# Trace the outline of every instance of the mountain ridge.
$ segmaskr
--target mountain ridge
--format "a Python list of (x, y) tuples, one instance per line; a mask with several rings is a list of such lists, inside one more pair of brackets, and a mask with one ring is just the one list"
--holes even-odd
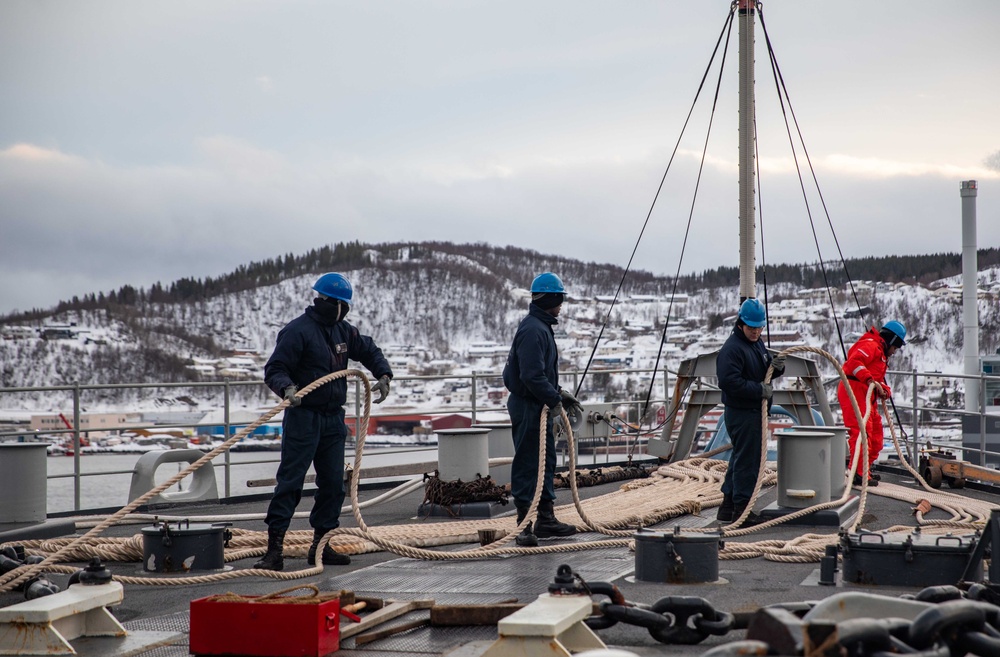
[[(418, 347), (422, 361), (444, 360), (467, 361), (469, 345), (480, 340), (507, 346), (528, 301), (527, 287), (535, 274), (551, 269), (562, 276), (570, 296), (562, 325), (577, 336), (565, 339), (567, 363), (582, 369), (595, 343), (599, 327), (609, 322), (601, 349), (629, 353), (635, 367), (651, 366), (668, 328), (724, 337), (738, 305), (735, 273), (728, 285), (699, 287), (646, 272), (629, 272), (614, 310), (597, 297), (614, 295), (623, 279), (621, 267), (584, 262), (523, 249), (433, 242), (369, 245), (353, 242), (239, 268), (230, 278), (199, 282), (188, 279), (146, 290), (127, 288), (124, 293), (74, 300), (44, 313), (1, 318), (0, 327), (27, 326), (37, 331), (50, 324), (76, 325), (76, 340), (0, 339), (0, 386), (9, 387), (197, 382), (205, 378), (191, 367), (193, 358), (216, 359), (243, 348), (266, 358), (281, 327), (311, 304), (316, 276), (326, 270), (344, 270), (355, 287), (355, 302), (348, 319), (384, 347), (407, 345)], [(839, 354), (839, 333), (862, 332), (870, 323), (893, 318), (903, 321), (917, 338), (892, 367), (940, 370), (962, 360), (955, 350), (962, 342), (961, 310), (953, 295), (936, 292), (925, 286), (886, 281), (870, 286), (855, 279), (855, 290), (843, 286), (824, 291), (808, 302), (801, 297), (803, 276), (776, 282), (775, 269), (767, 268), (768, 287), (757, 287), (775, 311), (774, 329), (787, 324), (808, 343)], [(1000, 305), (991, 299), (981, 302), (981, 347), (992, 354), (1000, 333)], [(860, 304), (872, 312), (867, 319), (842, 319), (842, 331), (835, 331), (828, 306), (831, 299), (838, 317)], [(1000, 288), (1000, 267), (985, 266), (979, 278)], [(953, 276), (952, 256), (936, 258), (938, 268)], [(694, 353), (687, 347), (669, 355), (671, 366)], [(902, 269), (932, 268), (932, 261), (914, 261)], [(997, 249), (985, 249), (986, 260), (998, 255)]]
[[(409, 242), (366, 244), (355, 241), (327, 245), (298, 256), (291, 254), (246, 264), (220, 277), (181, 278), (165, 286), (158, 282), (146, 289), (125, 285), (114, 291), (93, 293), (59, 302), (55, 307), (0, 315), (0, 323), (35, 320), (67, 310), (103, 307), (108, 304), (133, 305), (142, 300), (177, 302), (208, 298), (276, 283), (294, 276), (355, 269), (375, 264), (400, 263), (419, 258), (426, 251), (484, 259), (494, 272), (511, 280), (529, 280), (536, 272), (556, 271), (585, 285), (591, 282), (592, 272), (601, 271), (620, 279), (624, 271), (619, 265), (583, 261), (512, 246), (491, 246), (485, 243), (455, 244), (448, 242)], [(821, 263), (758, 265), (758, 281), (777, 283), (787, 282), (809, 287), (842, 285), (850, 279), (926, 285), (959, 274), (962, 266), (960, 253), (938, 253), (910, 256), (897, 255), (848, 259), (834, 267), (829, 260)], [(676, 280), (678, 292), (732, 285), (738, 280), (738, 267), (718, 267), (695, 274), (681, 275)], [(658, 275), (642, 270), (630, 270), (626, 284), (640, 288), (667, 285), (672, 287), (672, 277)], [(1000, 248), (989, 247), (977, 250), (979, 270), (1000, 266)]]

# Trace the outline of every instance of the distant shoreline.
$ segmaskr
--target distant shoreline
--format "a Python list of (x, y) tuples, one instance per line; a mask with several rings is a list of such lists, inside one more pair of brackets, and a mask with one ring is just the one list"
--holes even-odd
[[(94, 445), (81, 447), (81, 456), (100, 454), (142, 454), (150, 452), (165, 451), (172, 449), (196, 449), (206, 453), (220, 446), (223, 442), (214, 442), (210, 444), (201, 444), (189, 443), (183, 447), (171, 446), (161, 443), (149, 445), (123, 444), (106, 446)], [(423, 436), (369, 436), (366, 440), (366, 445), (373, 447), (432, 447), (437, 445), (436, 439)], [(278, 440), (252, 440), (238, 442), (230, 448), (230, 452), (280, 452), (282, 441)], [(61, 445), (51, 445), (48, 450), (48, 457), (74, 456), (73, 449), (67, 449)], [(350, 437), (346, 443), (348, 447), (352, 447), (357, 443)]]

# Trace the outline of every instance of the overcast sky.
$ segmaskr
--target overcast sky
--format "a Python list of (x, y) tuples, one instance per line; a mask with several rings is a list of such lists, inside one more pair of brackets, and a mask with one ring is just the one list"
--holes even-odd
[[(441, 240), (515, 245), (590, 261), (626, 265), (730, 8), (727, 0), (351, 1), (258, 0), (78, 1), (2, 0), (0, 18), (0, 313), (48, 307), (77, 295), (224, 274), (243, 264), (343, 241)], [(811, 262), (838, 258), (833, 233), (846, 257), (961, 251), (959, 182), (978, 179), (978, 246), (1000, 247), (1000, 1), (767, 0), (764, 21), (832, 222), (832, 232), (813, 188), (807, 188), (817, 235), (814, 240), (770, 71), (761, 24), (757, 21), (757, 111), (765, 262)], [(680, 256), (719, 68), (714, 65), (638, 251), (636, 266), (668, 275), (738, 264), (737, 33), (734, 28), (685, 254)]]

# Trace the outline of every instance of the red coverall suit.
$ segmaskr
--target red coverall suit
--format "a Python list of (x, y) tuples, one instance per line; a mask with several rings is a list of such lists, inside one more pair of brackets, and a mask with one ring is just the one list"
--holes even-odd
[[(886, 343), (877, 330), (871, 327), (850, 349), (843, 369), (848, 378), (855, 398), (863, 416), (866, 411), (866, 398), (869, 385), (873, 380), (881, 385), (887, 397), (892, 392), (885, 382), (885, 375), (887, 368)], [(870, 412), (866, 426), (868, 449), (867, 463), (859, 462), (857, 473), (863, 478), (867, 477), (883, 446), (883, 423), (876, 406)], [(838, 387), (838, 397), (847, 429), (851, 459), (852, 463), (860, 431), (859, 420), (854, 411), (848, 394), (842, 381)], [(878, 389), (873, 392), (872, 406), (878, 401)]]

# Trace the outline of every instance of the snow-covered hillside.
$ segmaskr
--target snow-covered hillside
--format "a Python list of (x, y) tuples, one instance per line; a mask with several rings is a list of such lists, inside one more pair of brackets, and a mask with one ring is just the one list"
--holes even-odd
[[(0, 340), (0, 384), (5, 388), (205, 380), (260, 380), (262, 364), (273, 348), (276, 332), (312, 302), (315, 274), (306, 274), (272, 285), (187, 303), (144, 303), (125, 315), (104, 310), (66, 312), (29, 325), (2, 327), (5, 339)], [(390, 262), (373, 252), (373, 266), (345, 272), (353, 282), (355, 302), (348, 319), (376, 340), (393, 362), (398, 374), (499, 372), (516, 324), (527, 308), (529, 280), (511, 280), (485, 260), (422, 249), (419, 254), (399, 253)], [(610, 266), (562, 261), (562, 267), (577, 274), (563, 275), (571, 297), (560, 318), (557, 335), (566, 370), (582, 370), (592, 358), (591, 371), (620, 367), (650, 368), (660, 356), (660, 365), (675, 369), (681, 360), (718, 349), (730, 331), (738, 303), (736, 287), (702, 290), (670, 299), (669, 280), (646, 276), (643, 287), (630, 289), (611, 309), (618, 278)], [(807, 343), (842, 358), (841, 336), (847, 347), (869, 325), (897, 318), (910, 329), (909, 344), (890, 364), (891, 369), (959, 373), (963, 369), (961, 299), (946, 287), (939, 290), (916, 286), (854, 283), (859, 302), (873, 310), (866, 319), (842, 317), (858, 307), (849, 291), (801, 290), (784, 283), (767, 287), (772, 349)], [(988, 291), (979, 299), (981, 353), (994, 353), (1000, 344), (1000, 302)], [(71, 392), (0, 394), (0, 408), (42, 408), (65, 402)], [(93, 399), (128, 403), (135, 391), (108, 389)], [(247, 394), (259, 404), (272, 399), (260, 385)], [(537, 272), (559, 261), (540, 259), (523, 267)], [(1000, 280), (1000, 272), (994, 268), (979, 275), (983, 282)], [(44, 328), (63, 327), (71, 337), (51, 331), (49, 340), (39, 335)], [(839, 335), (832, 318), (830, 296), (841, 318)], [(179, 395), (175, 389), (162, 390), (164, 405)]]

